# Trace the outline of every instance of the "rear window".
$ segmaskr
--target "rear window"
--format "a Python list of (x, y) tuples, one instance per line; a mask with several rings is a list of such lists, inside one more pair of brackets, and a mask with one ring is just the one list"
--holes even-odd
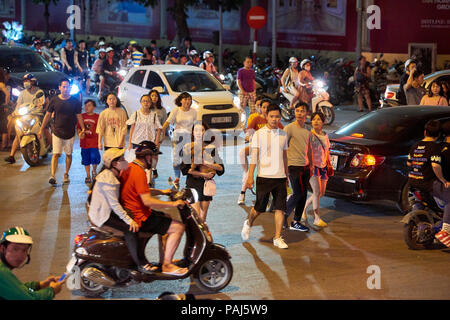
[(423, 123), (427, 120), (418, 119), (409, 115), (401, 114), (392, 114), (388, 112), (372, 112), (346, 125), (334, 133), (341, 135), (380, 141), (395, 141), (412, 134), (416, 131), (423, 133)]
[(12, 73), (38, 72), (54, 71), (54, 69), (40, 56), (36, 53), (29, 51), (20, 50), (14, 51), (5, 51), (0, 52), (0, 67), (4, 68), (8, 67)]
[(169, 84), (173, 91), (178, 92), (188, 91), (189, 92), (197, 92), (220, 91), (225, 91), (221, 84), (211, 75), (207, 72), (203, 71), (175, 71), (171, 72), (163, 72)]

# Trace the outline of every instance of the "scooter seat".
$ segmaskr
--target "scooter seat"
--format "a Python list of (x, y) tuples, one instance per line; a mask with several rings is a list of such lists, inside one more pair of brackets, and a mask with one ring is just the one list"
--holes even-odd
[[(101, 227), (96, 227), (92, 226), (92, 230), (93, 228), (95, 231), (103, 233), (109, 236), (113, 236), (122, 238), (124, 237), (124, 233), (121, 231), (115, 228), (108, 226), (104, 225)], [(141, 238), (146, 237), (150, 237), (154, 234), (145, 232), (139, 232), (138, 234)]]

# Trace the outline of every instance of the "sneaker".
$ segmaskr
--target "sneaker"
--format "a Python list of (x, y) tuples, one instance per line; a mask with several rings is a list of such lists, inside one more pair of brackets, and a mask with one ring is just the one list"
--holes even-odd
[(443, 230), (439, 232), (435, 235), (436, 240), (437, 239), (443, 244), (448, 247), (450, 247), (450, 234), (447, 232)]
[(281, 249), (287, 249), (288, 247), (288, 246), (285, 242), (282, 237), (281, 237), (277, 239), (273, 239), (273, 242), (274, 246), (275, 246)]
[(250, 231), (251, 228), (249, 224), (248, 220), (249, 219), (245, 220), (241, 233), (241, 236), (244, 241), (248, 240), (249, 239)]
[(153, 179), (157, 179), (158, 177), (158, 173), (156, 169), (155, 169), (153, 170), (152, 171)]
[(69, 175), (68, 174), (64, 174), (63, 183), (64, 184), (70, 183)]
[(91, 184), (92, 181), (90, 177), (86, 177), (85, 180), (85, 184)]
[(238, 199), (238, 205), (244, 205), (245, 203), (245, 193), (241, 193)]
[(11, 164), (14, 164), (16, 162), (14, 157), (13, 156), (9, 156), (3, 160), (5, 160), (5, 161)]
[(57, 183), (55, 177), (51, 176), (48, 182), (49, 182), (49, 184), (53, 185), (57, 185), (55, 184)]
[(326, 223), (321, 219), (320, 218), (319, 222), (315, 223), (317, 222), (312, 223), (315, 224), (313, 225), (319, 227), (324, 228), (328, 226), (327, 223)]
[(292, 230), (304, 232), (308, 232), (309, 230), (309, 228), (298, 222), (295, 222), (293, 221), (290, 226), (289, 229)]

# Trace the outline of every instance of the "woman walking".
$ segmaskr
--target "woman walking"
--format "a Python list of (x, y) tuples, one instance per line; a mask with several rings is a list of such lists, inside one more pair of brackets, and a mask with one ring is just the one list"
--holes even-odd
[(125, 137), (127, 133), (127, 124), (126, 126), (127, 116), (125, 110), (121, 108), (120, 101), (114, 93), (109, 93), (106, 98), (107, 108), (100, 113), (96, 131), (98, 135), (99, 150), (103, 150), (103, 145), (105, 150), (112, 148), (125, 148)]
[(185, 145), (191, 142), (191, 134), (194, 123), (197, 118), (197, 113), (195, 109), (191, 108), (192, 102), (192, 96), (187, 92), (183, 92), (176, 98), (175, 103), (178, 107), (172, 110), (169, 116), (162, 127), (163, 134), (170, 124), (174, 126), (174, 129), (172, 137), (172, 144), (173, 150), (172, 154), (175, 177), (174, 184), (179, 185), (181, 174), (180, 166), (182, 158), (182, 151)]
[(192, 130), (192, 138), (193, 142), (185, 146), (184, 153), (186, 155), (185, 159), (190, 159), (190, 163), (184, 164), (181, 167), (183, 174), (187, 175), (186, 184), (186, 188), (193, 188), (197, 191), (199, 198), (197, 202), (193, 204), (193, 206), (199, 214), (200, 218), (204, 221), (206, 221), (207, 212), (213, 195), (215, 195), (215, 183), (213, 179), (216, 174), (220, 176), (224, 174), (224, 168), (222, 160), (216, 157), (217, 153), (216, 147), (205, 140), (205, 132), (210, 129), (206, 123), (197, 123)]
[(355, 84), (355, 92), (357, 95), (359, 108), (358, 112), (363, 112), (363, 98), (365, 98), (370, 112), (372, 111), (372, 107), (370, 95), (370, 89), (369, 84), (371, 77), (370, 71), (370, 67), (367, 62), (366, 58), (364, 56), (360, 56), (359, 61), (359, 65), (356, 69), (354, 74)]
[[(150, 90), (149, 94), (151, 101), (151, 108), (157, 115), (160, 124), (164, 124), (166, 122), (167, 118), (167, 114), (166, 110), (162, 105), (162, 101), (159, 92), (156, 90)], [(153, 177), (155, 180), (158, 176), (158, 173), (156, 168), (158, 163), (159, 158), (157, 154), (155, 157), (154, 155), (153, 165), (154, 169), (153, 170)], [(161, 132), (158, 145), (158, 149), (164, 138), (164, 134), (165, 133)]]
[(330, 163), (330, 144), (328, 136), (322, 129), (325, 121), (325, 117), (321, 112), (316, 112), (311, 115), (312, 123), (312, 129), (309, 137), (310, 141), (311, 149), (308, 155), (310, 163), (311, 173), (310, 183), (313, 193), (307, 200), (305, 206), (302, 217), (302, 220), (306, 220), (307, 207), (312, 203), (314, 212), (314, 226), (321, 227), (325, 227), (328, 225), (321, 219), (319, 211), (320, 203), (320, 198), (324, 196), (328, 179), (327, 167)]

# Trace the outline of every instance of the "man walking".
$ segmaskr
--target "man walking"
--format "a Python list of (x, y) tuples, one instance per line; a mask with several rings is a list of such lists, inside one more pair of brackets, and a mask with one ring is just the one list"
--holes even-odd
[(81, 102), (76, 98), (71, 96), (70, 93), (71, 86), (69, 80), (65, 79), (62, 79), (59, 84), (59, 89), (61, 93), (51, 99), (50, 103), (38, 136), (41, 137), (43, 131), (50, 119), (53, 112), (54, 114), (54, 121), (52, 131), (52, 138), (53, 154), (51, 162), (51, 175), (49, 180), (49, 184), (56, 185), (56, 180), (55, 176), (58, 165), (58, 161), (64, 149), (66, 156), (66, 165), (63, 183), (69, 183), (69, 171), (71, 166), (72, 160), (73, 142), (74, 144), (77, 120), (81, 129), (80, 136), (84, 133), (85, 129), (84, 122), (81, 113)]
[(252, 58), (246, 57), (243, 64), (245, 66), (237, 71), (237, 82), (239, 89), (240, 107), (243, 111), (248, 103), (250, 111), (250, 115), (256, 112), (255, 105), (256, 96), (255, 81), (255, 72), (252, 68)]
[(310, 149), (309, 139), (310, 133), (305, 127), (305, 123), (308, 106), (305, 102), (298, 102), (295, 106), (295, 121), (287, 125), (284, 129), (287, 135), (288, 147), (287, 153), (288, 161), (289, 178), (293, 192), (286, 205), (287, 209), (285, 213), (285, 218), (284, 227), (287, 228), (287, 219), (295, 207), (295, 216), (289, 228), (291, 230), (306, 232), (309, 231), (309, 228), (300, 223), (307, 197), (307, 189), (310, 177), (309, 157), (311, 153), (307, 151)]
[(262, 128), (255, 133), (252, 139), (251, 146), (251, 159), (247, 181), (247, 188), (252, 189), (255, 182), (253, 177), (257, 162), (258, 165), (258, 171), (256, 183), (256, 202), (244, 224), (241, 234), (243, 240), (249, 240), (250, 230), (255, 220), (261, 213), (266, 211), (266, 209), (270, 194), (272, 194), (275, 213), (274, 217), (275, 223), (275, 236), (273, 240), (274, 246), (283, 249), (289, 248), (281, 236), (282, 228), (284, 220), (284, 213), (286, 210), (287, 186), (288, 165), (287, 156), (287, 136), (285, 132), (278, 127), (281, 119), (281, 112), (280, 107), (273, 103), (269, 105), (267, 112), (267, 125)]

